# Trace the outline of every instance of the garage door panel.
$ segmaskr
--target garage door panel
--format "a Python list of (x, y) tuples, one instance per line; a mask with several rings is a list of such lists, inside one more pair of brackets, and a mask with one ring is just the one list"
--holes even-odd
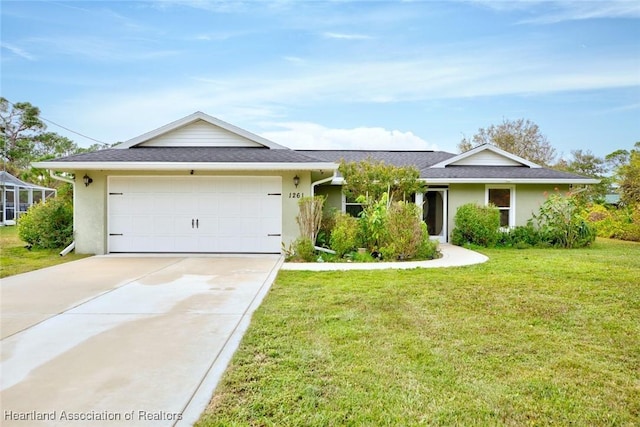
[(153, 224), (153, 218), (146, 216), (132, 216), (132, 232), (134, 235), (138, 235), (155, 236), (156, 234)]
[(267, 234), (277, 234), (281, 232), (281, 218), (260, 218), (259, 220), (260, 224), (260, 228), (267, 231)]
[(174, 235), (189, 235), (195, 232), (195, 219), (193, 215), (182, 215), (178, 216), (170, 217), (172, 219), (171, 228), (168, 233)]
[(177, 204), (174, 198), (174, 193), (145, 193), (145, 196), (148, 196), (146, 207), (149, 213), (156, 214), (169, 214), (174, 211)]
[(219, 234), (219, 218), (215, 216), (200, 216), (198, 219), (198, 228), (196, 229), (196, 233), (204, 235), (215, 235)]
[(222, 236), (232, 236), (236, 235), (239, 231), (238, 222), (238, 217), (218, 217), (218, 230), (217, 235)]
[(187, 214), (193, 214), (197, 211), (198, 201), (194, 198), (194, 194), (190, 193), (171, 193), (167, 201), (166, 199), (165, 209), (172, 211), (166, 213)]
[(118, 193), (122, 193), (129, 192), (129, 183), (127, 180), (123, 179), (120, 177), (112, 177), (109, 182), (109, 191), (111, 192)]
[(200, 193), (197, 203), (196, 209), (200, 215), (213, 216), (217, 216), (220, 212), (220, 203), (218, 195), (214, 194)]
[(120, 234), (126, 233), (128, 234), (133, 231), (132, 221), (132, 217), (128, 215), (126, 216), (119, 216), (114, 215), (111, 218), (109, 225), (109, 233)]
[(152, 218), (153, 224), (153, 233), (156, 235), (161, 235), (165, 234), (167, 235), (175, 233), (175, 218), (168, 216), (157, 216)]
[(130, 236), (124, 237), (126, 236), (109, 236), (110, 250), (112, 252), (127, 252), (132, 245)]
[[(123, 236), (109, 236), (109, 252), (280, 252), (282, 223), (281, 177), (170, 177), (109, 177), (109, 191), (123, 194), (109, 197), (109, 232)], [(278, 196), (268, 196), (268, 192)]]
[(281, 208), (282, 204), (281, 197), (271, 196), (267, 198), (263, 198), (259, 200), (259, 210), (261, 215), (266, 216), (276, 217), (281, 218)]
[(269, 236), (261, 239), (261, 245), (260, 252), (277, 253), (281, 251), (282, 241), (280, 236)]
[(155, 204), (156, 200), (153, 194), (148, 193), (144, 193), (134, 194), (129, 193), (123, 197), (123, 201), (128, 204), (131, 214), (138, 215), (154, 215), (157, 211)]

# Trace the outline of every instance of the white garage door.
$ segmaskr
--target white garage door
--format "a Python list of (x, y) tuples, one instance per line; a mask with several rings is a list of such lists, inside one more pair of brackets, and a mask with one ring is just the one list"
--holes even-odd
[(277, 253), (281, 252), (282, 210), (282, 188), (281, 177), (108, 177), (108, 226), (109, 252), (177, 252), (250, 253)]

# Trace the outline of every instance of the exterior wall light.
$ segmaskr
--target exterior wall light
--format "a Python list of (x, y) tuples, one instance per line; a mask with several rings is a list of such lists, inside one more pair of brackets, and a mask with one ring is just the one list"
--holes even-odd
[(86, 187), (88, 187), (93, 181), (93, 179), (86, 174), (83, 177), (83, 181)]
[(298, 175), (296, 174), (293, 179), (293, 182), (296, 188), (297, 188), (300, 182), (300, 179)]

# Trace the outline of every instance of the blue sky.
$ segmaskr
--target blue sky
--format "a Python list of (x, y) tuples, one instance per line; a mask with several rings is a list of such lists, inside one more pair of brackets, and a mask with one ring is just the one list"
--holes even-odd
[[(103, 142), (124, 141), (199, 110), (292, 148), (433, 149), (455, 152), (462, 136), (471, 137), (479, 128), (521, 117), (535, 121), (559, 154), (568, 157), (571, 150), (584, 149), (601, 156), (620, 148), (630, 149), (640, 138), (640, 2), (460, 1), (204, 1), (1, 1), (1, 94), (12, 102), (27, 101), (41, 108), (42, 117)], [(49, 128), (87, 147), (92, 141), (50, 124)]]

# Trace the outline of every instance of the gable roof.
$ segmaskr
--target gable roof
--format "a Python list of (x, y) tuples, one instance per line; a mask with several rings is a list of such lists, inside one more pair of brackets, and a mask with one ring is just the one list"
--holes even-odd
[(59, 170), (187, 170), (195, 168), (202, 170), (336, 170), (338, 164), (321, 160), (300, 153), (201, 112), (197, 112), (120, 144), (109, 149), (75, 155), (34, 163), (35, 167)]
[[(288, 148), (262, 137), (218, 119), (202, 112), (198, 111), (190, 115), (122, 143), (114, 147), (116, 149), (126, 149), (140, 146), (153, 140), (159, 137), (165, 136), (180, 129), (193, 124), (199, 121), (202, 121), (216, 128), (226, 131), (229, 135), (242, 138), (256, 145), (272, 149), (288, 149)], [(190, 146), (186, 144), (179, 144), (185, 146)]]
[[(325, 160), (338, 163), (343, 160), (348, 161), (361, 161), (370, 158), (398, 166), (414, 166), (419, 170), (421, 179), (425, 180), (428, 184), (477, 183), (540, 183), (563, 184), (596, 184), (598, 180), (543, 167), (527, 160), (514, 155), (491, 145), (483, 145), (458, 155), (440, 151), (377, 151), (355, 150), (303, 150), (299, 152)], [(342, 178), (337, 178), (333, 183), (341, 183)]]
[(16, 177), (5, 171), (0, 171), (0, 186), (5, 187), (12, 187), (16, 188), (16, 187), (29, 189), (48, 190), (54, 190), (54, 189), (37, 185), (23, 181)]
[(508, 152), (490, 144), (483, 144), (458, 155), (449, 158), (432, 166), (434, 168), (442, 168), (454, 165), (463, 166), (527, 166), (531, 168), (542, 168), (537, 164), (516, 155)]
[(420, 172), (420, 178), (434, 184), (463, 183), (549, 183), (592, 184), (600, 181), (569, 173), (548, 169), (489, 144), (482, 145), (458, 155), (441, 151), (332, 150), (293, 150), (201, 112), (195, 113), (120, 144), (110, 149), (80, 154), (34, 163), (34, 167), (58, 170), (188, 170), (196, 168), (200, 170), (336, 170), (340, 161), (361, 161), (369, 158), (398, 166), (415, 166)]

